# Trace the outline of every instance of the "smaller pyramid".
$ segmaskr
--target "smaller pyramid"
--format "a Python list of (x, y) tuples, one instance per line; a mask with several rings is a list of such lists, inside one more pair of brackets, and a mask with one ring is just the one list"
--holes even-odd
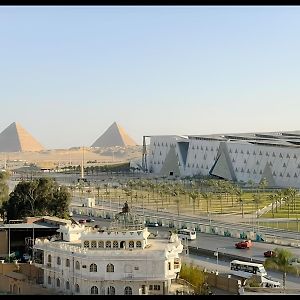
[(115, 121), (97, 140), (93, 143), (91, 147), (105, 147), (120, 146), (124, 147), (125, 146), (134, 146), (138, 144), (127, 134), (123, 128), (119, 126)]
[(14, 152), (35, 151), (39, 151), (44, 149), (44, 147), (36, 140), (23, 128), (18, 123), (14, 122), (11, 124), (4, 130), (0, 133), (0, 152)]

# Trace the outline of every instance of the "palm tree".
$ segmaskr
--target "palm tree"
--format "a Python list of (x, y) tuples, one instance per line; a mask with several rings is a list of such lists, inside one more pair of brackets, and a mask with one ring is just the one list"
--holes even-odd
[(293, 254), (288, 250), (281, 248), (274, 248), (275, 256), (267, 258), (264, 263), (265, 268), (280, 270), (279, 271), (283, 273), (283, 287), (285, 290), (287, 273), (290, 272), (297, 272), (297, 268), (296, 267), (291, 265), (290, 262), (293, 256)]
[(274, 200), (276, 199), (276, 195), (274, 194), (272, 194), (268, 196), (271, 201), (272, 207), (272, 218), (274, 218)]
[(259, 204), (261, 203), (261, 199), (259, 194), (253, 194), (253, 202), (255, 206), (256, 212), (256, 218), (258, 218), (258, 214)]
[(189, 193), (189, 197), (192, 199), (193, 205), (193, 214), (195, 214), (195, 202), (198, 196), (198, 192), (197, 191), (193, 191)]
[(240, 188), (236, 188), (235, 192), (237, 197), (237, 201), (240, 205), (241, 206), (241, 210), (242, 218), (244, 218), (244, 200), (242, 199), (243, 193), (242, 189)]

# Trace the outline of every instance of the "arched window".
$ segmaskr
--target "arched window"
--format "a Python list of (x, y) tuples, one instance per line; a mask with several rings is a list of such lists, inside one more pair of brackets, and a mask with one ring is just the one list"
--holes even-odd
[(139, 248), (143, 247), (142, 246), (142, 245), (141, 241), (137, 241), (136, 243), (136, 247)]
[(128, 286), (126, 286), (124, 290), (124, 294), (127, 295), (132, 295), (132, 288)]
[(78, 293), (80, 292), (80, 288), (78, 284), (75, 284), (75, 292)]
[(129, 248), (134, 248), (134, 241), (129, 241)]
[(84, 241), (84, 246), (85, 248), (89, 248), (89, 241)]
[(104, 242), (103, 241), (99, 241), (98, 244), (98, 248), (104, 248)]
[(51, 263), (51, 255), (49, 253), (48, 258), (48, 262)]
[(68, 259), (66, 259), (66, 267), (70, 267), (70, 260)]
[(118, 248), (119, 244), (118, 246), (118, 241), (113, 241), (113, 248)]
[(97, 265), (93, 263), (90, 265), (90, 272), (97, 272)]
[(97, 246), (97, 242), (95, 241), (91, 241), (91, 248), (96, 248)]
[(106, 248), (111, 248), (111, 241), (106, 241)]
[(60, 280), (61, 279), (57, 278), (56, 283), (57, 287), (60, 287)]
[(107, 265), (106, 270), (108, 272), (114, 272), (114, 265), (110, 263), (110, 264)]
[(111, 286), (110, 285), (107, 289), (107, 295), (115, 295), (115, 287)]
[(69, 290), (70, 289), (70, 285), (69, 281), (66, 281), (66, 289)]
[(91, 289), (91, 294), (93, 295), (98, 294), (98, 287), (94, 286), (92, 286)]
[(61, 258), (59, 257), (57, 257), (57, 265), (61, 265)]
[(48, 276), (48, 284), (51, 285), (51, 278), (52, 277)]
[(80, 270), (80, 265), (79, 261), (76, 261), (75, 265), (75, 269), (78, 270)]

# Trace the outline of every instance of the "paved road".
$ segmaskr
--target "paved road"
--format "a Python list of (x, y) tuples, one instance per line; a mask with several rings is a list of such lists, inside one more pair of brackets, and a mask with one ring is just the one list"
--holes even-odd
[[(254, 246), (250, 249), (237, 249), (233, 246), (237, 239), (202, 233), (197, 233), (197, 240), (187, 242), (189, 245), (209, 250), (216, 250), (218, 246), (219, 253), (226, 253), (235, 254), (239, 256), (243, 256), (246, 258), (251, 258), (260, 259), (263, 263), (264, 259), (263, 252), (267, 250), (275, 248), (275, 245), (264, 243), (254, 243)], [(189, 254), (188, 256), (183, 255), (183, 261), (191, 262), (209, 270), (217, 270), (222, 273), (229, 273), (229, 262), (221, 259), (213, 258), (214, 257), (201, 256)], [(298, 276), (288, 275), (287, 280), (287, 288), (299, 288), (300, 284), (300, 277)], [(165, 237), (169, 235), (169, 228), (160, 226), (155, 228), (149, 227), (148, 230), (154, 233), (158, 232), (159, 236), (163, 236)], [(97, 224), (101, 227), (108, 227), (111, 221), (103, 219), (104, 218), (95, 217), (95, 222), (91, 223), (86, 223), (86, 226), (93, 226)], [(268, 275), (282, 283), (282, 274), (278, 272), (268, 271)], [(288, 249), (293, 253), (300, 256), (300, 250), (292, 247), (282, 246), (284, 248)], [(87, 218), (87, 216), (75, 215), (72, 217), (76, 220)]]

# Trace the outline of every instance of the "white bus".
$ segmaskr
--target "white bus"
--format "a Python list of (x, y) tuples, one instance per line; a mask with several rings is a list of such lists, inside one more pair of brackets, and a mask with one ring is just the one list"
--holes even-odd
[(177, 233), (178, 235), (181, 239), (194, 240), (196, 239), (196, 232), (195, 230), (183, 229), (179, 229)]
[(246, 278), (248, 278), (252, 276), (252, 275), (256, 275), (267, 276), (267, 273), (263, 265), (264, 264), (249, 262), (236, 260), (232, 260), (230, 264), (230, 269), (232, 274)]
[(263, 265), (264, 264), (249, 262), (236, 260), (232, 260), (230, 264), (230, 268), (231, 274), (248, 279), (249, 278), (253, 276), (253, 275), (260, 276), (261, 280), (261, 286), (264, 287), (280, 287), (280, 282), (277, 281), (268, 276), (268, 275)]

